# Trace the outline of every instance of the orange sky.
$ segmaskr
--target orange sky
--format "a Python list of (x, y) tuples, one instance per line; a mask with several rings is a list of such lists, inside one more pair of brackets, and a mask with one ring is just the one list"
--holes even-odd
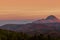
[(60, 17), (59, 18), (60, 14), (60, 0), (0, 0), (0, 20), (16, 20), (29, 19), (35, 19), (47, 17), (49, 15), (54, 15), (58, 17), (59, 19)]

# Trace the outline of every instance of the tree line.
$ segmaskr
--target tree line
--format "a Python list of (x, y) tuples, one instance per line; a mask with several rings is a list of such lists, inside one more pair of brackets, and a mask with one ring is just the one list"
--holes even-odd
[(25, 33), (21, 32), (17, 32), (6, 30), (1, 30), (0, 28), (0, 40), (60, 40), (60, 36), (52, 36), (48, 34), (41, 34), (41, 32), (38, 36), (37, 34), (32, 35)]

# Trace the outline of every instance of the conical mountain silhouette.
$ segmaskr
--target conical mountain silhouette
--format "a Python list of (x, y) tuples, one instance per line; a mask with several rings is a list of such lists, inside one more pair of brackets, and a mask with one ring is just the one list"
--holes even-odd
[(42, 19), (32, 22), (35, 23), (59, 23), (60, 21), (60, 20), (53, 15), (48, 16), (46, 19)]
[(53, 15), (51, 15), (47, 17), (46, 20), (57, 20), (59, 18), (57, 18)]

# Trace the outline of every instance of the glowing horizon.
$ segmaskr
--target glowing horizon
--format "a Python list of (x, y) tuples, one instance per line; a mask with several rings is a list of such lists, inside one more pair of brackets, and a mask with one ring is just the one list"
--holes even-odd
[(44, 18), (50, 15), (54, 15), (58, 17), (60, 20), (60, 0), (0, 0), (0, 20), (18, 20), (31, 19), (31, 20), (34, 19)]

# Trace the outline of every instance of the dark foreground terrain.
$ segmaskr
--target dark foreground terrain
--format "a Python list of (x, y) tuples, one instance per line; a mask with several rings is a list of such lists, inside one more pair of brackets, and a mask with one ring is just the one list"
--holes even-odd
[(48, 33), (43, 33), (45, 34), (41, 33), (39, 34), (35, 33), (33, 36), (33, 34), (29, 34), (21, 32), (19, 32), (21, 33), (12, 31), (6, 30), (4, 30), (0, 29), (0, 40), (60, 40), (60, 33), (55, 31), (52, 31)]

